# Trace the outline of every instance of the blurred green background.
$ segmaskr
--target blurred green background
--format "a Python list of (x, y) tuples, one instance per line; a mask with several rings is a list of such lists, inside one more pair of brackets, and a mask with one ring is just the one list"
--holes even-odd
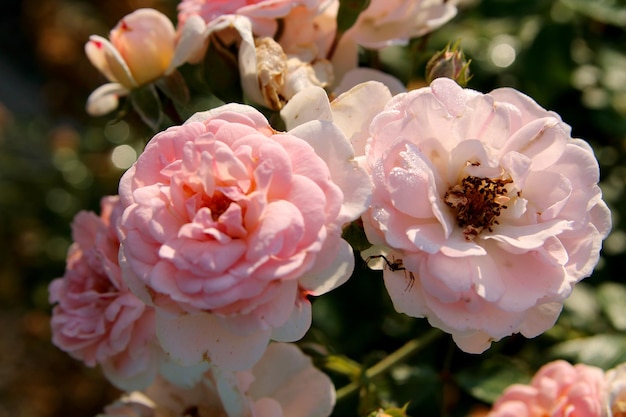
[[(117, 395), (96, 369), (87, 368), (50, 344), (47, 283), (63, 274), (66, 251), (71, 242), (70, 221), (80, 209), (98, 210), (100, 197), (116, 193), (118, 179), (153, 133), (133, 113), (92, 119), (83, 111), (87, 95), (106, 80), (85, 59), (83, 48), (89, 34), (106, 35), (122, 16), (140, 7), (154, 7), (175, 19), (175, 0), (4, 0), (0, 21), (0, 417), (91, 416)], [(626, 177), (626, 2), (613, 0), (465, 0), (457, 17), (438, 31), (403, 48), (388, 48), (375, 57), (376, 64), (414, 86), (422, 85), (424, 62), (437, 50), (459, 38), (474, 75), (468, 86), (484, 92), (502, 86), (514, 87), (533, 97), (544, 107), (558, 112), (573, 128), (573, 135), (590, 141), (600, 162), (604, 197), (613, 211), (614, 230), (604, 244), (603, 255), (594, 275), (578, 286), (555, 328), (531, 342), (519, 337), (507, 338), (479, 357), (461, 353), (446, 335), (413, 360), (377, 381), (372, 392), (361, 398), (361, 405), (387, 400), (412, 401), (408, 411), (414, 415), (478, 415), (504, 384), (529, 377), (537, 367), (556, 356), (608, 368), (626, 360), (626, 301), (625, 270), (626, 232), (622, 219), (626, 212), (623, 196)], [(310, 354), (338, 353), (368, 366), (428, 327), (424, 320), (409, 319), (394, 313), (379, 274), (358, 265), (356, 276), (340, 289), (314, 302), (314, 327), (301, 344)], [(357, 396), (339, 404), (335, 415), (355, 415)], [(329, 372), (339, 387), (349, 380)]]

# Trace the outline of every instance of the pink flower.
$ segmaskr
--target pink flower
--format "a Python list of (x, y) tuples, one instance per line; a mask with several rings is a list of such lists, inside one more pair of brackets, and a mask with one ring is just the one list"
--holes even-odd
[(508, 387), (494, 405), (487, 417), (541, 417), (545, 416), (560, 417), (600, 417), (602, 413), (603, 390), (605, 385), (603, 372), (600, 368), (579, 364), (574, 366), (562, 360), (558, 360), (544, 365), (536, 374), (529, 385), (516, 384)]
[(154, 311), (131, 293), (122, 280), (118, 260), (119, 243), (115, 230), (115, 223), (121, 214), (118, 197), (104, 197), (101, 204), (102, 213), (100, 217), (93, 213), (84, 211), (77, 214), (72, 225), (74, 242), (68, 253), (66, 270), (63, 277), (55, 279), (49, 286), (50, 302), (57, 303), (53, 309), (51, 323), (53, 344), (89, 366), (101, 365), (108, 378), (119, 387), (131, 387), (146, 386), (156, 374), (158, 352), (154, 344), (155, 336)]
[(118, 98), (128, 94), (130, 90), (154, 81), (163, 76), (171, 74), (176, 68), (187, 60), (205, 42), (201, 31), (205, 28), (195, 19), (190, 20), (178, 37), (172, 23), (166, 16), (155, 9), (139, 9), (124, 17), (110, 32), (110, 41), (98, 35), (92, 35), (85, 46), (85, 52), (91, 63), (111, 82), (96, 89), (88, 98), (87, 111), (93, 115), (102, 115), (116, 108), (118, 104)]
[(598, 163), (589, 144), (570, 136), (570, 128), (554, 113), (542, 108), (530, 98), (511, 88), (498, 89), (486, 94), (462, 88), (450, 79), (435, 79), (431, 86), (395, 96), (372, 122), (366, 152), (367, 166), (373, 176), (374, 186), (371, 208), (363, 217), (368, 239), (379, 247), (363, 255), (374, 255), (381, 246), (390, 264), (403, 265), (384, 272), (386, 286), (397, 310), (414, 317), (427, 317), (432, 325), (451, 333), (459, 347), (468, 352), (481, 353), (495, 340), (517, 332), (533, 337), (552, 327), (575, 283), (590, 275), (599, 258), (601, 243), (611, 227), (610, 212), (601, 198)]
[(232, 15), (244, 16), (252, 20), (253, 32), (258, 36), (274, 36), (278, 28), (278, 19), (284, 19), (289, 22), (289, 16), (291, 12), (300, 8), (304, 8), (312, 11), (323, 10), (331, 0), (251, 0), (244, 1), (239, 0), (182, 0), (178, 6), (178, 17), (179, 25), (183, 24), (192, 16), (200, 16), (208, 25), (223, 16)]
[(252, 415), (258, 417), (286, 416), (291, 417), (325, 417), (331, 414), (335, 401), (335, 392), (332, 383), (328, 377), (313, 366), (311, 360), (307, 357), (294, 345), (282, 343), (274, 343), (269, 346), (265, 354), (253, 369), (241, 372), (231, 373), (215, 368), (206, 372), (202, 381), (190, 387), (176, 386), (161, 379), (143, 392), (136, 391), (125, 395), (117, 401), (106, 407), (103, 417), (151, 417), (191, 415), (203, 417), (218, 416), (227, 416), (231, 417)]
[(412, 38), (419, 37), (431, 32), (450, 20), (456, 15), (457, 11), (454, 1), (438, 0), (419, 0), (413, 1), (391, 0), (372, 0), (366, 9), (362, 11), (354, 25), (344, 35), (351, 38), (358, 44), (370, 49), (377, 49), (394, 44), (405, 44)]
[(310, 304), (305, 296), (323, 294), (344, 282), (351, 274), (354, 261), (350, 245), (341, 238), (343, 225), (359, 217), (369, 202), (370, 184), (368, 176), (352, 159), (352, 149), (348, 141), (331, 122), (311, 122), (286, 133), (275, 132), (261, 113), (249, 106), (230, 104), (194, 116), (183, 125), (174, 127), (155, 135), (135, 164), (122, 178), (119, 192), (126, 210), (120, 222), (121, 256), (125, 280), (139, 297), (157, 307), (157, 332), (163, 347), (179, 364), (188, 365), (204, 361), (236, 370), (249, 368), (262, 355), (269, 340), (293, 341), (303, 336), (310, 324)]

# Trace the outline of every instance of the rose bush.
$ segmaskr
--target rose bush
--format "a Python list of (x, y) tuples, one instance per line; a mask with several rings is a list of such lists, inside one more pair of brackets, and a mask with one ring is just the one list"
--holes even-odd
[(552, 327), (575, 283), (590, 275), (599, 258), (601, 243), (611, 228), (610, 212), (600, 196), (598, 164), (589, 145), (582, 140), (570, 138), (570, 128), (554, 113), (542, 108), (530, 98), (511, 88), (498, 89), (486, 94), (462, 88), (450, 79), (439, 78), (428, 87), (396, 95), (372, 121), (365, 153), (366, 165), (374, 181), (371, 209), (363, 216), (366, 233), (371, 242), (382, 247), (382, 252), (372, 251), (366, 254), (386, 253), (390, 265), (399, 260), (403, 266), (384, 271), (385, 283), (397, 310), (414, 317), (427, 317), (432, 325), (451, 333), (458, 346), (468, 352), (482, 352), (495, 340), (517, 332), (532, 338)]
[(604, 372), (599, 368), (582, 364), (572, 365), (562, 360), (558, 360), (544, 365), (535, 375), (529, 385), (515, 384), (507, 388), (502, 395), (495, 403), (488, 417), (540, 417), (544, 416), (563, 417), (598, 417), (602, 416), (605, 385)]
[(275, 132), (261, 113), (249, 106), (229, 104), (193, 117), (181, 126), (175, 126), (154, 136), (135, 164), (122, 177), (119, 191), (125, 211), (118, 225), (121, 243), (120, 257), (127, 284), (141, 299), (157, 308), (157, 332), (162, 346), (178, 362), (186, 366), (205, 361), (236, 370), (247, 369), (260, 358), (269, 340), (293, 341), (301, 337), (311, 324), (310, 304), (306, 297), (325, 293), (344, 282), (352, 273), (354, 261), (351, 247), (341, 236), (343, 225), (359, 217), (369, 202), (371, 184), (367, 175), (352, 158), (352, 148), (339, 129), (329, 122), (311, 122), (285, 133)]

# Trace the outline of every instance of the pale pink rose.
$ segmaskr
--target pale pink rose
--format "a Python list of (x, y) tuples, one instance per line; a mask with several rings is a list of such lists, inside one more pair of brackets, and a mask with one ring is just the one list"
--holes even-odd
[(115, 230), (115, 223), (121, 214), (118, 197), (104, 197), (101, 204), (102, 215), (84, 211), (77, 214), (72, 224), (73, 244), (68, 251), (66, 271), (63, 277), (55, 279), (49, 286), (50, 302), (57, 304), (53, 307), (51, 322), (53, 344), (89, 366), (101, 365), (111, 381), (120, 387), (146, 386), (156, 374), (158, 350), (154, 346), (155, 335), (154, 311), (132, 294), (122, 280), (118, 260), (119, 243)]
[(416, 0), (412, 1), (394, 0), (371, 0), (368, 7), (362, 11), (354, 25), (344, 34), (345, 38), (353, 41), (357, 44), (372, 49), (379, 49), (394, 44), (406, 44), (410, 39), (422, 36), (438, 28), (453, 18), (458, 13), (454, 1), (438, 0)]
[(341, 238), (343, 225), (359, 217), (368, 205), (371, 188), (369, 177), (352, 158), (352, 148), (339, 129), (329, 122), (311, 122), (285, 133), (275, 132), (261, 113), (249, 106), (230, 104), (207, 112), (197, 114), (181, 126), (176, 126), (158, 134), (152, 139), (136, 163), (120, 180), (120, 193), (125, 209), (119, 228), (122, 246), (120, 255), (125, 279), (133, 291), (145, 301), (157, 307), (157, 332), (163, 347), (179, 364), (188, 365), (205, 361), (236, 370), (249, 368), (262, 355), (269, 340), (293, 341), (303, 336), (310, 324), (310, 304), (305, 296), (323, 294), (344, 282), (351, 274), (354, 263), (351, 246)]
[(202, 381), (190, 387), (177, 386), (161, 379), (143, 392), (136, 391), (125, 395), (117, 401), (105, 408), (102, 417), (159, 417), (191, 415), (201, 417), (225, 416), (232, 417), (251, 415), (257, 417), (324, 417), (330, 415), (335, 403), (335, 393), (333, 385), (328, 377), (313, 366), (311, 360), (307, 357), (294, 345), (282, 343), (273, 343), (268, 348), (265, 354), (251, 370), (233, 373), (214, 368), (206, 372)]
[(190, 20), (178, 36), (171, 21), (163, 14), (153, 9), (144, 8), (137, 10), (122, 18), (111, 31), (109, 37), (110, 41), (98, 35), (92, 35), (85, 46), (85, 52), (91, 63), (111, 82), (98, 88), (89, 96), (86, 110), (93, 115), (105, 114), (117, 107), (119, 97), (128, 94), (130, 90), (154, 81), (163, 76), (170, 74), (201, 46), (204, 41), (203, 32), (204, 26), (195, 19)]
[(590, 146), (584, 141), (570, 137), (570, 129), (556, 113), (545, 110), (530, 98), (513, 89), (501, 88), (486, 94), (462, 88), (449, 78), (433, 80), (431, 86), (395, 96), (372, 122), (366, 152), (366, 163), (374, 182), (371, 208), (363, 217), (366, 232), (371, 242), (385, 248), (388, 264), (384, 273), (385, 283), (397, 310), (414, 317), (427, 317), (432, 325), (451, 333), (459, 347), (468, 352), (481, 353), (494, 341), (516, 332), (532, 338), (552, 327), (575, 283), (590, 275), (599, 258), (601, 244), (611, 228), (610, 212), (601, 198), (598, 164)]
[(565, 361), (558, 360), (544, 365), (535, 375), (529, 385), (515, 384), (507, 388), (502, 395), (495, 403), (488, 417), (541, 417), (545, 416), (558, 417), (600, 417), (602, 413), (602, 405), (605, 383), (602, 369), (582, 364), (572, 365)]
[[(179, 25), (183, 24), (192, 16), (200, 16), (208, 25), (224, 16), (233, 15), (245, 16), (251, 20), (254, 34), (258, 36), (273, 36), (277, 32), (279, 19), (284, 19), (287, 23), (290, 19), (290, 15), (295, 9), (303, 8), (313, 11), (315, 16), (326, 8), (328, 3), (334, 2), (334, 0), (211, 0), (182, 0), (178, 6), (178, 19)], [(296, 16), (297, 21), (302, 16)]]
[(605, 394), (603, 402), (604, 412), (603, 417), (622, 417), (626, 416), (626, 364), (622, 364), (605, 372), (605, 379), (606, 385)]

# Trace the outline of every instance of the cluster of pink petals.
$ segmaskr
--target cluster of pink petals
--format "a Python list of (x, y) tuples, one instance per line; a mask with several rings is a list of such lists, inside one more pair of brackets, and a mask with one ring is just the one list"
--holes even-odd
[(130, 287), (141, 299), (157, 308), (157, 333), (162, 346), (178, 364), (191, 365), (203, 361), (236, 370), (247, 369), (262, 355), (270, 339), (286, 341), (298, 340), (310, 327), (311, 313), (307, 295), (321, 295), (349, 279), (354, 263), (351, 246), (341, 238), (343, 225), (359, 217), (367, 206), (371, 190), (369, 178), (353, 159), (352, 148), (339, 129), (329, 122), (311, 122), (285, 133), (275, 132), (261, 113), (249, 106), (229, 104), (210, 111), (197, 114), (181, 126), (176, 126), (158, 134), (152, 139), (136, 163), (120, 180), (120, 195), (125, 209), (119, 225), (121, 244), (120, 256), (125, 279)]
[(338, 40), (332, 61), (336, 71), (336, 79), (341, 79), (346, 72), (358, 66), (358, 47), (360, 46), (370, 49), (381, 49), (390, 45), (406, 44), (410, 39), (415, 38), (428, 34), (449, 21), (457, 14), (456, 1), (442, 0), (416, 0), (412, 1), (396, 0), (371, 0), (366, 9), (361, 12), (353, 26), (348, 29)]
[(358, 44), (371, 49), (377, 49), (394, 44), (406, 44), (410, 39), (422, 36), (433, 31), (453, 18), (457, 12), (455, 1), (439, 0), (418, 0), (414, 1), (392, 0), (372, 0), (366, 9), (362, 11), (354, 25), (346, 32), (345, 36), (351, 38)]
[(605, 382), (605, 377), (602, 369), (582, 364), (572, 365), (565, 361), (558, 360), (544, 365), (535, 375), (529, 385), (515, 384), (507, 388), (494, 405), (487, 417), (541, 417), (545, 416), (560, 417), (603, 417)]
[(245, 1), (239, 0), (182, 0), (178, 6), (178, 19), (179, 25), (183, 24), (192, 16), (200, 16), (208, 25), (224, 16), (232, 15), (245, 16), (251, 20), (254, 33), (258, 36), (274, 36), (278, 28), (278, 19), (289, 21), (289, 16), (292, 11), (302, 8), (317, 12), (327, 7), (333, 0), (249, 0)]
[(264, 417), (286, 416), (291, 417), (325, 417), (331, 414), (335, 401), (335, 392), (331, 381), (325, 374), (315, 368), (310, 360), (294, 345), (282, 343), (275, 343), (270, 345), (262, 358), (252, 369), (233, 373), (214, 368), (206, 372), (201, 381), (190, 387), (183, 387), (172, 384), (163, 379), (159, 379), (144, 391), (136, 391), (129, 393), (105, 408), (102, 417), (158, 417), (191, 415), (199, 417), (212, 417), (216, 416), (239, 417), (249, 416)]
[(52, 340), (55, 345), (89, 366), (101, 365), (105, 373), (113, 383), (121, 387), (134, 387), (143, 385), (155, 377), (159, 350), (154, 346), (155, 334), (154, 311), (131, 293), (123, 281), (118, 263), (119, 242), (115, 230), (115, 223), (121, 212), (118, 197), (106, 197), (101, 200), (102, 212), (100, 216), (84, 211), (77, 214), (72, 225), (73, 243), (68, 253), (66, 270), (63, 277), (55, 279), (49, 286), (49, 301), (56, 304), (51, 317)]
[(374, 184), (371, 208), (363, 217), (368, 238), (386, 252), (390, 262), (401, 259), (404, 269), (385, 270), (385, 283), (397, 310), (414, 317), (428, 317), (431, 324), (452, 334), (458, 346), (465, 351), (479, 353), (488, 348), (491, 342), (516, 332), (531, 338), (551, 328), (575, 283), (590, 275), (599, 258), (601, 243), (610, 230), (611, 218), (598, 186), (599, 168), (590, 146), (584, 141), (570, 137), (570, 128), (554, 113), (541, 108), (536, 102), (514, 89), (504, 88), (485, 94), (462, 88), (451, 79), (434, 80), (431, 86), (395, 96), (371, 122), (365, 156)]

